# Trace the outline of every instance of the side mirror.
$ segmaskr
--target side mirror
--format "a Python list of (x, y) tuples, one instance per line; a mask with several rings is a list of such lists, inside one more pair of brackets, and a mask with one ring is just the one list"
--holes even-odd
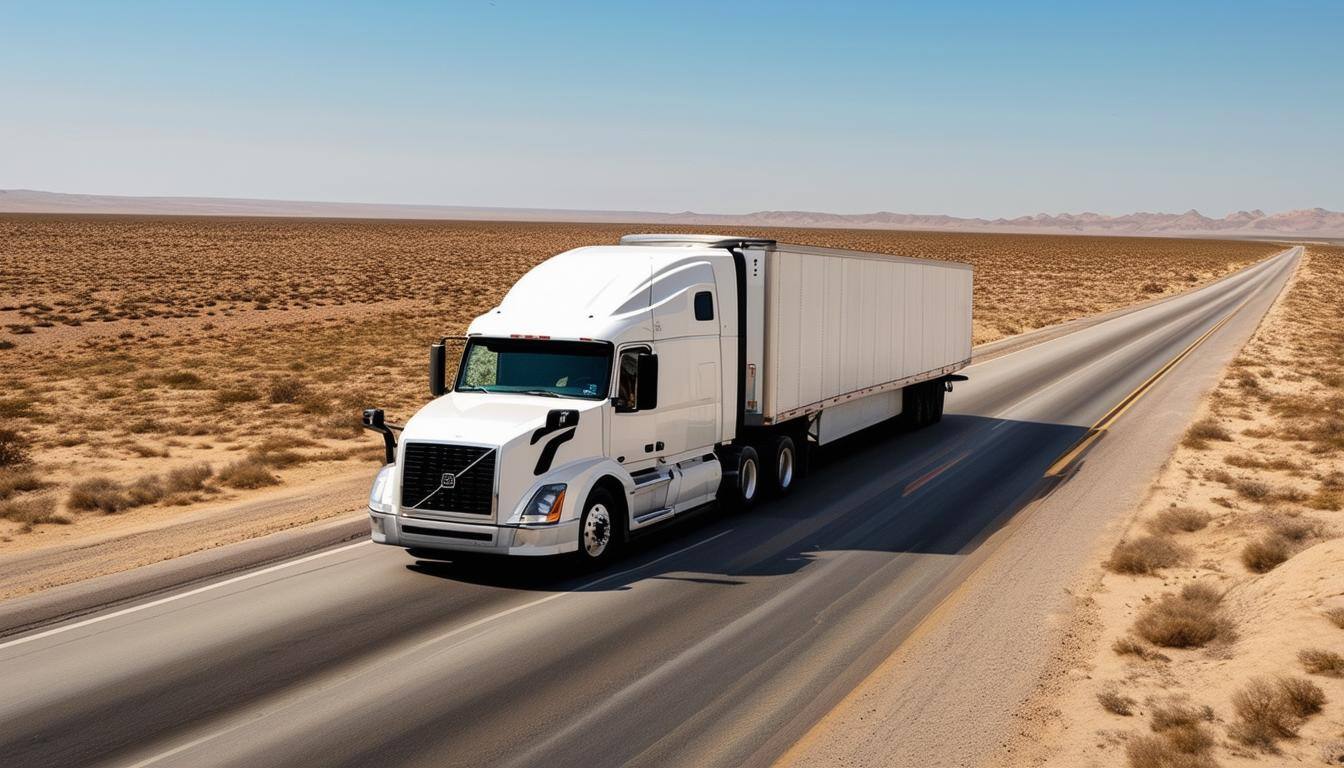
[(648, 353), (640, 353), (637, 357), (637, 387), (635, 407), (639, 410), (651, 410), (656, 408), (657, 404), (658, 376), (658, 358), (656, 354)]
[(441, 340), (431, 345), (429, 356), (429, 389), (432, 396), (437, 398), (446, 392), (446, 344)]
[(377, 430), (385, 425), (385, 415), (383, 409), (372, 408), (363, 410), (362, 418), (363, 426), (372, 429)]

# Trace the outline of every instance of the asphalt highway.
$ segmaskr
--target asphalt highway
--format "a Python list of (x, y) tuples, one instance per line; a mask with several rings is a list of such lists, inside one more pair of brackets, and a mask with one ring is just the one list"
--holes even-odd
[(0, 764), (19, 766), (564, 766), (769, 764), (890, 653), (957, 584), (959, 566), (1030, 501), (1069, 479), (1058, 460), (1156, 373), (1237, 311), (1264, 311), (1301, 256), (1296, 247), (1211, 286), (973, 366), (949, 398), (943, 422), (918, 432), (865, 435), (824, 454), (796, 493), (741, 514), (701, 516), (644, 542), (604, 573), (564, 574), (545, 564), (416, 561), (401, 550), (359, 542), (0, 641)]

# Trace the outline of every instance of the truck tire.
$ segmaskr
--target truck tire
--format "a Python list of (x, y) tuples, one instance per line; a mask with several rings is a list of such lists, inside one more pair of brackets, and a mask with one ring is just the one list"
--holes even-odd
[(944, 382), (940, 379), (920, 383), (907, 387), (903, 391), (902, 424), (909, 429), (918, 429), (940, 421), (942, 416), (946, 391)]
[(725, 466), (718, 494), (719, 502), (729, 510), (745, 510), (754, 505), (760, 495), (761, 487), (761, 463), (756, 450), (750, 446), (741, 446), (724, 453), (721, 460)]
[(931, 424), (940, 422), (943, 414), (946, 391), (946, 384), (941, 380), (936, 380), (929, 383), (929, 396), (928, 419), (927, 423)]
[(578, 559), (587, 566), (594, 567), (605, 564), (613, 559), (622, 539), (620, 515), (622, 511), (609, 492), (603, 488), (596, 488), (589, 495), (585, 503), (579, 526)]
[(771, 441), (768, 456), (769, 466), (767, 476), (772, 493), (779, 496), (787, 495), (791, 491), (799, 476), (801, 469), (798, 450), (792, 438), (781, 434)]
[(925, 385), (921, 383), (905, 387), (902, 392), (902, 402), (901, 425), (907, 429), (918, 429), (926, 424), (926, 408)]

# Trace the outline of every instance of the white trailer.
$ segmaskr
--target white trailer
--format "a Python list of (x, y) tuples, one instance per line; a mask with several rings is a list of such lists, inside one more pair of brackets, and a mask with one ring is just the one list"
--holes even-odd
[(972, 270), (967, 264), (777, 243), (771, 240), (709, 235), (629, 235), (616, 246), (581, 247), (552, 257), (521, 278), (499, 305), (471, 323), (450, 392), (445, 375), (445, 341), (431, 346), (431, 401), (402, 428), (385, 424), (380, 409), (365, 411), (365, 426), (384, 435), (388, 461), (375, 480), (369, 503), (373, 540), (419, 552), (446, 550), (545, 555), (573, 552), (596, 562), (610, 557), (627, 539), (667, 521), (715, 505), (750, 506), (763, 496), (787, 494), (799, 480), (808, 450), (886, 421), (919, 428), (940, 419), (944, 393), (970, 359)]

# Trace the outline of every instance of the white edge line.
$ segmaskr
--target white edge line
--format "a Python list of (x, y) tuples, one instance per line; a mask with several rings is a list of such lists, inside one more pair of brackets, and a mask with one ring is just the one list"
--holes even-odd
[[(572, 589), (554, 593), (546, 596), (478, 619), (421, 642), (398, 654), (395, 658), (400, 659), (455, 636), (496, 620), (577, 592), (582, 592), (599, 584), (639, 571), (703, 545), (730, 533), (735, 529), (728, 529), (708, 538), (699, 541), (650, 561), (613, 574), (600, 577)], [(252, 715), (245, 720), (201, 736), (190, 741), (125, 766), (125, 768), (143, 768), (192, 749), (198, 746), (246, 727), (267, 716), (271, 712), (264, 711)], [(345, 678), (337, 682), (346, 682)]]
[(109, 613), (96, 616), (80, 621), (55, 627), (44, 631), (0, 643), (0, 651), (35, 640), (47, 637), (161, 605), (282, 569), (353, 549), (372, 543), (369, 539), (336, 548), (280, 563), (258, 570), (252, 571), (227, 579), (209, 584), (184, 592), (178, 593), (145, 603), (134, 605)]

